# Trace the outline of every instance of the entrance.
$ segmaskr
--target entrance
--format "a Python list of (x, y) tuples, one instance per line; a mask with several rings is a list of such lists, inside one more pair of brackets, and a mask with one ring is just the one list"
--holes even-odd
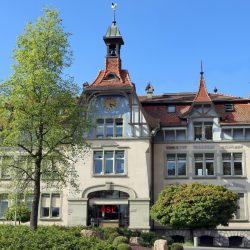
[(98, 191), (88, 194), (89, 201), (88, 212), (88, 225), (106, 227), (128, 227), (129, 223), (129, 217), (128, 194), (124, 192), (114, 190), (102, 191)]

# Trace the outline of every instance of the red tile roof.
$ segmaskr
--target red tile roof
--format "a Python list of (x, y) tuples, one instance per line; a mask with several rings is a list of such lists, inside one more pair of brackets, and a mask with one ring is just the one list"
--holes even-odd
[(200, 80), (199, 89), (195, 97), (193, 102), (198, 103), (211, 103), (211, 99), (209, 95), (208, 94), (205, 83), (203, 76)]

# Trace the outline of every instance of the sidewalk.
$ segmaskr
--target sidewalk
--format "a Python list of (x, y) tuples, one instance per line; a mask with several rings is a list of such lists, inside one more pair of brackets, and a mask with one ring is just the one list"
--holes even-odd
[(227, 247), (200, 247), (202, 246), (194, 247), (184, 246), (184, 250), (209, 250), (207, 249), (214, 250), (243, 250), (247, 248), (235, 248), (229, 247), (231, 248)]

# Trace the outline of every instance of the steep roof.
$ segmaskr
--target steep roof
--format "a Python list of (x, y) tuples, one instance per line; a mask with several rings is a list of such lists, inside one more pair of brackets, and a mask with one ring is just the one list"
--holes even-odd
[(204, 78), (203, 73), (201, 70), (201, 75), (199, 87), (198, 91), (193, 101), (195, 103), (211, 103), (212, 101), (207, 91)]

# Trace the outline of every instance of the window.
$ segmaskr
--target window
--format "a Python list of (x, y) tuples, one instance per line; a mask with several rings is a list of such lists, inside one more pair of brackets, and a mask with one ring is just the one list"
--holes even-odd
[(175, 113), (176, 111), (176, 107), (174, 106), (167, 106), (167, 112), (170, 113)]
[(244, 193), (238, 193), (239, 198), (237, 202), (238, 208), (234, 216), (234, 219), (237, 220), (242, 220), (246, 219), (245, 210), (245, 198)]
[(195, 141), (204, 140), (212, 140), (213, 136), (213, 130), (212, 132), (213, 123), (211, 122), (195, 122), (194, 125), (194, 139)]
[(6, 194), (2, 193), (1, 195), (0, 193), (0, 218), (4, 218), (4, 214), (9, 205), (8, 196), (8, 194)]
[(223, 171), (223, 175), (224, 175), (233, 176), (231, 175), (239, 176), (243, 175), (242, 157), (242, 153), (222, 153), (222, 159)]
[(166, 170), (165, 175), (166, 177), (177, 176), (186, 176), (187, 168), (186, 158), (186, 154), (167, 154)]
[(13, 156), (2, 156), (0, 160), (1, 167), (0, 170), (0, 178), (3, 179), (9, 179), (11, 178), (9, 169), (12, 164), (13, 166), (14, 162)]
[(123, 120), (122, 118), (118, 118), (114, 119), (112, 118), (109, 118), (105, 119), (97, 119), (96, 126), (96, 137), (98, 138), (102, 138), (107, 137), (105, 138), (118, 137), (122, 137), (123, 135)]
[(249, 140), (250, 138), (250, 128), (222, 128), (222, 132), (221, 137), (222, 140)]
[(226, 112), (230, 112), (234, 111), (234, 105), (232, 104), (226, 104), (224, 105), (225, 109)]
[(166, 129), (168, 130), (163, 130), (164, 132), (164, 136), (166, 141), (185, 141), (186, 139), (186, 130), (184, 129)]
[(195, 172), (195, 176), (213, 176), (214, 174), (214, 154), (212, 153), (201, 153), (199, 154), (194, 154), (194, 162)]
[(41, 218), (59, 218), (60, 216), (61, 199), (60, 194), (54, 193), (51, 194), (45, 193), (41, 195)]
[(99, 174), (123, 174), (125, 173), (124, 164), (125, 160), (124, 159), (124, 151), (120, 150), (117, 150), (113, 151), (94, 151), (94, 164), (93, 168), (94, 174), (98, 175)]

